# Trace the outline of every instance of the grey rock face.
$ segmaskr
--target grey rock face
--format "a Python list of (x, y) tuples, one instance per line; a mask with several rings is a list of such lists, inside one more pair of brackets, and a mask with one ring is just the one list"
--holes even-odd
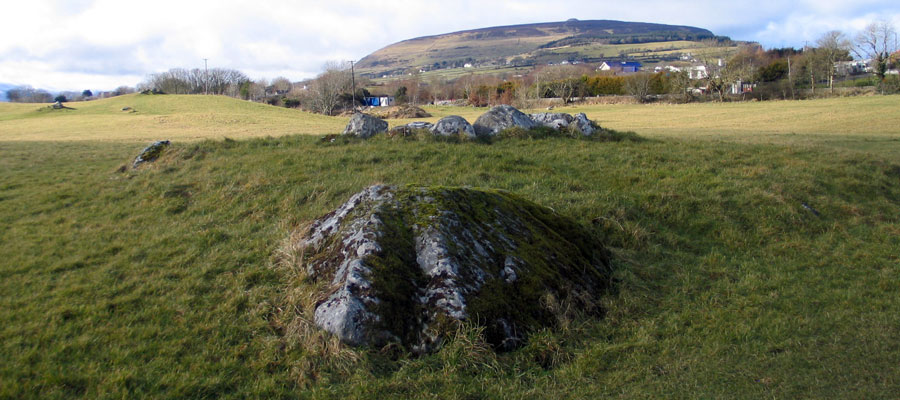
[(388, 123), (385, 121), (369, 115), (361, 113), (354, 113), (351, 117), (349, 122), (342, 134), (345, 135), (351, 135), (366, 139), (371, 137), (378, 133), (386, 132), (388, 129)]
[(530, 114), (530, 117), (537, 123), (546, 127), (561, 130), (567, 129), (569, 125), (576, 119), (569, 114), (563, 113), (539, 113), (537, 114)]
[(530, 115), (535, 122), (546, 127), (561, 130), (573, 129), (581, 133), (585, 136), (592, 136), (597, 130), (583, 112), (574, 116), (564, 113), (539, 113)]
[(170, 141), (167, 140), (157, 141), (153, 143), (144, 149), (142, 151), (135, 159), (131, 167), (136, 168), (140, 165), (147, 162), (151, 162), (157, 159), (160, 155), (164, 149), (170, 145)]
[(349, 344), (378, 346), (393, 342), (405, 345), (414, 351), (425, 352), (434, 348), (455, 321), (472, 320), (484, 325), (487, 341), (502, 349), (511, 349), (520, 344), (531, 330), (555, 324), (556, 319), (541, 300), (548, 295), (561, 299), (578, 299), (577, 305), (587, 307), (602, 294), (609, 281), (609, 265), (605, 250), (595, 237), (575, 222), (550, 210), (508, 193), (460, 188), (426, 188), (382, 186), (378, 185), (363, 190), (333, 212), (314, 222), (299, 244), (305, 249), (304, 267), (309, 278), (325, 287), (314, 313), (315, 324)]
[(596, 130), (592, 124), (592, 122), (588, 119), (584, 113), (579, 113), (574, 116), (575, 121), (574, 122), (577, 130), (586, 136), (590, 136), (594, 134)]
[(531, 129), (539, 125), (527, 115), (512, 106), (506, 105), (500, 105), (492, 108), (487, 112), (481, 115), (473, 124), (476, 134), (480, 136), (492, 136), (507, 128), (518, 127), (525, 129)]
[(442, 118), (430, 128), (431, 134), (442, 136), (453, 136), (462, 133), (466, 134), (468, 137), (473, 138), (477, 136), (472, 125), (462, 117), (453, 115)]

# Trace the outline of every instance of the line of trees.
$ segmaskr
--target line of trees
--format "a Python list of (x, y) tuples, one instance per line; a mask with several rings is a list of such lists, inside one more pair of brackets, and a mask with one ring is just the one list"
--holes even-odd
[(48, 103), (53, 101), (54, 96), (46, 90), (39, 89), (35, 89), (30, 86), (22, 86), (10, 89), (6, 93), (7, 97), (10, 102), (31, 103)]
[(165, 72), (150, 74), (145, 81), (138, 85), (138, 90), (153, 90), (170, 94), (205, 94), (205, 93), (238, 97), (241, 91), (241, 86), (251, 81), (246, 75), (239, 71), (231, 69), (214, 68), (207, 71), (199, 68), (192, 69), (174, 68)]
[(251, 80), (247, 75), (240, 71), (232, 69), (214, 68), (207, 70), (198, 68), (192, 69), (174, 68), (165, 72), (150, 74), (138, 87), (139, 91), (151, 91), (156, 93), (179, 94), (201, 94), (222, 95), (249, 100), (269, 103), (275, 105), (280, 105), (286, 95), (292, 92), (294, 84), (285, 77), (277, 77), (270, 82), (265, 79)]

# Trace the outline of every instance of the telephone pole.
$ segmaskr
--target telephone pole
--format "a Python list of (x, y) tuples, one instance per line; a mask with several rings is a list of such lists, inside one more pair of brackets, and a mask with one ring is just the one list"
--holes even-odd
[(352, 102), (351, 106), (354, 111), (356, 109), (355, 96), (356, 89), (355, 84), (355, 76), (354, 65), (354, 61), (350, 61), (351, 68), (351, 72), (352, 92)]
[(205, 94), (207, 95), (209, 94), (208, 89), (208, 62), (207, 64), (208, 59), (206, 58), (204, 58), (205, 72)]

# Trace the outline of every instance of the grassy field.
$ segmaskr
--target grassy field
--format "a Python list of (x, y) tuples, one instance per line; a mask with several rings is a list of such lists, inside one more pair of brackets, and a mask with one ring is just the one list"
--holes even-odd
[[(319, 134), (324, 131), (341, 131), (346, 121), (291, 109), (281, 108), (219, 96), (164, 95), (160, 96), (134, 94), (95, 101), (66, 103), (73, 109), (54, 110), (45, 105), (0, 103), (0, 141), (50, 141), (95, 140), (138, 141), (155, 140), (159, 138), (186, 141), (228, 137), (237, 138), (276, 136), (291, 134)], [(129, 112), (121, 110), (130, 106)]]
[[(564, 108), (565, 112), (583, 111), (606, 127), (635, 131), (644, 141), (600, 142), (559, 139), (499, 141), (491, 144), (377, 140), (345, 144), (322, 144), (311, 134), (340, 132), (347, 119), (322, 117), (222, 98), (170, 96), (129, 96), (73, 105), (78, 110), (38, 111), (35, 105), (0, 104), (0, 356), (0, 398), (534, 398), (893, 398), (900, 390), (900, 140), (897, 96), (791, 102)], [(497, 355), (480, 345), (476, 330), (465, 330), (436, 354), (420, 358), (379, 349), (347, 349), (328, 341), (305, 342), (290, 328), (292, 275), (277, 267), (279, 248), (294, 228), (329, 211), (372, 183), (479, 186), (509, 190), (572, 217), (604, 236), (613, 253), (616, 287), (604, 299), (604, 318), (571, 317), (557, 329), (535, 332), (524, 349)], [(174, 146), (158, 162), (137, 171), (119, 172), (149, 140), (174, 139)], [(484, 109), (431, 108), (436, 117), (456, 112), (473, 121)], [(138, 113), (119, 111), (127, 104)]]

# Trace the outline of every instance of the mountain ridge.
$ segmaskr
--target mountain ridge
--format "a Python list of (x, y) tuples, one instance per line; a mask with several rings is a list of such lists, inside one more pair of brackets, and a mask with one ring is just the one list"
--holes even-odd
[(723, 39), (706, 29), (691, 26), (609, 20), (583, 20), (571, 19), (567, 21), (498, 26), (464, 30), (403, 40), (382, 48), (362, 58), (356, 66), (363, 73), (376, 74), (380, 73), (399, 72), (409, 69), (421, 69), (425, 70), (462, 67), (468, 64), (508, 64), (517, 57), (526, 63), (542, 61), (549, 54), (555, 54), (552, 50), (562, 48), (574, 50), (562, 58), (582, 59), (595, 58), (583, 55), (578, 51), (591, 47), (681, 41), (697, 42), (708, 39)]

